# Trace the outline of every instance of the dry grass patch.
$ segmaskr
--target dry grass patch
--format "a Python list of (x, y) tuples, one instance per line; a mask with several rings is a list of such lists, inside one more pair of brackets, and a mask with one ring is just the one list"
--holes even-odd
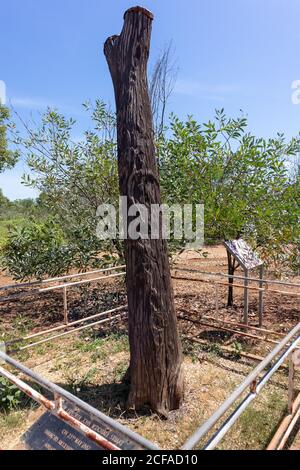
[[(179, 448), (201, 423), (209, 417), (253, 368), (255, 364), (234, 358), (222, 357), (217, 347), (205, 352), (201, 346), (185, 345), (184, 369), (186, 386), (184, 403), (180, 410), (170, 413), (169, 419), (165, 420), (154, 414), (147, 413), (141, 414), (126, 409), (127, 386), (122, 383), (122, 378), (127, 370), (129, 359), (129, 348), (126, 333), (122, 327), (111, 334), (100, 331), (89, 334), (85, 333), (74, 338), (65, 338), (44, 346), (41, 351), (31, 350), (30, 355), (22, 353), (22, 360), (37, 372), (65, 388), (100, 410), (113, 417), (123, 424), (151, 440), (163, 449)], [(264, 449), (272, 436), (285, 409), (287, 397), (286, 387), (287, 379), (285, 371), (280, 371), (253, 404), (241, 417), (221, 444), (220, 448), (235, 449)], [(20, 436), (25, 429), (19, 425), (18, 417), (25, 423), (31, 410), (14, 411), (7, 416), (1, 415), (0, 432), (7, 436), (4, 441), (8, 446), (10, 440), (9, 435)]]

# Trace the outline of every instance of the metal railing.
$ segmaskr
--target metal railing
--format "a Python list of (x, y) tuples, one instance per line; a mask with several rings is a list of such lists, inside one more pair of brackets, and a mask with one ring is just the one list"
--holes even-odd
[[(233, 405), (240, 399), (241, 400), (229, 416), (202, 448), (206, 450), (214, 449), (228, 432), (239, 417), (257, 396), (272, 376), (281, 366), (286, 359), (299, 347), (300, 339), (300, 323), (287, 334), (234, 391), (205, 423), (201, 425), (182, 447), (182, 449), (194, 449), (199, 443), (230, 410)], [(77, 405), (113, 426), (117, 426), (118, 430), (121, 425), (63, 389), (37, 375), (37, 374), (16, 361), (6, 354), (0, 351), (0, 358), (26, 375), (34, 381), (54, 393), (54, 400), (50, 405), (42, 395), (36, 395), (34, 390), (4, 369), (0, 367), (0, 374), (12, 381), (20, 388), (46, 407), (50, 411), (65, 421), (73, 421), (63, 408), (60, 398), (64, 398)], [(23, 346), (18, 349), (24, 349), (88, 328), (125, 316), (122, 312), (128, 307), (124, 305), (74, 322), (69, 323), (64, 309), (65, 324), (18, 339), (5, 343), (9, 345), (36, 338), (45, 334), (65, 329), (69, 330), (31, 344)], [(289, 379), (289, 408), (290, 414), (282, 440), (278, 447), (283, 446), (287, 439), (292, 427), (300, 415), (300, 398), (293, 403), (290, 398), (293, 394), (294, 381)], [(124, 276), (126, 272), (115, 274), (59, 285), (31, 291), (30, 294), (38, 292), (44, 292), (62, 288), (65, 295), (65, 288), (111, 278)], [(231, 276), (221, 273), (212, 273), (204, 271), (176, 268), (175, 271), (185, 271), (214, 276), (231, 277), (241, 280), (246, 279), (241, 276)], [(299, 288), (300, 284), (274, 280), (263, 280), (264, 285), (277, 284)], [(137, 442), (149, 449), (158, 449), (154, 444), (133, 433)], [(87, 435), (91, 430), (83, 429), (80, 423), (72, 422), (74, 427)], [(105, 443), (102, 436), (91, 434), (99, 444), (105, 447)], [(65, 277), (42, 281), (44, 282), (55, 282), (70, 278), (69, 275)], [(108, 317), (79, 327), (80, 324), (104, 316)], [(12, 286), (2, 286), (2, 290), (19, 287), (23, 285), (14, 285)], [(282, 336), (282, 334), (258, 328), (254, 329), (262, 331)], [(97, 272), (108, 272), (122, 267), (99, 270)], [(255, 282), (262, 282), (261, 279), (252, 278), (248, 279)], [(291, 372), (292, 364), (290, 360), (290, 378), (293, 374)], [(250, 386), (249, 391), (243, 399), (242, 397)], [(132, 436), (131, 431), (125, 428), (126, 432)], [(82, 273), (82, 276), (95, 273)], [(74, 279), (79, 274), (71, 275)], [(271, 368), (261, 375), (269, 367)]]
[[(181, 448), (186, 450), (195, 448), (203, 437), (210, 431), (229, 410), (248, 388), (250, 388), (249, 392), (243, 400), (238, 404), (234, 410), (226, 420), (203, 447), (204, 450), (212, 450), (217, 446), (239, 417), (256, 397), (260, 393), (262, 389), (288, 356), (295, 350), (300, 342), (300, 323), (297, 324), (267, 356), (258, 365), (221, 405), (205, 423), (201, 425), (185, 443)], [(270, 369), (260, 378), (260, 374), (271, 365)], [(281, 351), (282, 353), (272, 366), (272, 361), (278, 356)], [(286, 349), (283, 353), (284, 347)]]
[[(93, 278), (84, 279), (79, 281), (69, 282), (43, 288), (31, 289), (25, 292), (15, 293), (7, 297), (0, 297), (0, 302), (9, 301), (49, 292), (56, 290), (63, 290), (63, 318), (64, 324), (38, 332), (34, 334), (8, 341), (4, 344), (8, 347), (15, 344), (30, 340), (34, 338), (62, 330), (68, 330), (50, 337), (18, 348), (18, 350), (28, 349), (28, 348), (39, 345), (60, 337), (73, 334), (79, 331), (110, 321), (112, 314), (126, 309), (127, 305), (120, 306), (73, 322), (69, 322), (69, 316), (67, 294), (67, 289), (101, 281), (105, 281), (108, 279), (113, 279), (125, 276), (126, 271), (120, 273), (110, 274)], [(56, 278), (47, 279), (42, 281), (35, 281), (27, 283), (6, 285), (0, 287), (0, 291), (5, 291), (18, 288), (29, 287), (54, 282), (72, 279), (79, 277), (88, 276), (97, 273), (108, 273), (115, 270), (124, 269), (125, 266), (119, 266), (83, 273), (79, 273)], [(100, 319), (96, 322), (81, 326), (77, 325), (105, 316), (109, 316), (109, 318)], [(123, 315), (114, 315), (114, 319), (121, 318)]]
[[(128, 313), (124, 312), (125, 313), (111, 315), (111, 312), (115, 312), (124, 310), (128, 307), (122, 306), (115, 309), (91, 316), (66, 325), (62, 325), (52, 329), (44, 331), (25, 337), (5, 342), (5, 346), (9, 348), (14, 344), (26, 341), (35, 337), (41, 336), (53, 331), (60, 329), (67, 329), (68, 331), (63, 332), (26, 345), (17, 347), (18, 348), (9, 352), (15, 352), (20, 351), (31, 348), (35, 346), (43, 344), (62, 337), (74, 334), (86, 329), (92, 328), (99, 325), (118, 319), (122, 319), (126, 317)], [(109, 317), (89, 324), (77, 327), (77, 325), (74, 329), (68, 330), (72, 326), (80, 324), (80, 323), (89, 321), (93, 318), (105, 315), (110, 315)]]
[[(219, 286), (224, 286), (244, 290), (244, 312), (243, 323), (248, 326), (249, 322), (248, 314), (249, 304), (249, 291), (256, 291), (259, 295), (259, 305), (258, 310), (259, 326), (263, 327), (264, 297), (263, 299), (264, 293), (270, 293), (279, 294), (283, 296), (292, 296), (300, 298), (300, 291), (281, 290), (270, 288), (269, 285), (277, 285), (291, 287), (298, 289), (300, 288), (300, 283), (295, 283), (259, 278), (231, 275), (223, 273), (211, 272), (195, 269), (175, 267), (172, 278), (178, 281), (183, 281), (204, 283), (211, 284), (215, 287), (216, 299), (216, 306), (218, 306), (218, 297), (219, 295), (218, 290)], [(185, 272), (191, 274), (200, 274), (207, 277), (206, 278), (177, 276), (179, 272)], [(221, 280), (211, 279), (212, 277), (217, 278), (219, 277), (228, 279), (228, 283)], [(258, 283), (258, 286), (249, 285), (249, 282)], [(235, 280), (243, 281), (243, 284), (239, 283), (234, 283)], [(234, 281), (229, 284), (229, 280)]]
[[(300, 343), (300, 322), (282, 340), (258, 365), (211, 416), (205, 423), (200, 426), (180, 449), (187, 450), (194, 449), (199, 443), (230, 410), (237, 400), (241, 400), (219, 428), (202, 448), (204, 450), (212, 450), (218, 445), (241, 415), (262, 390), (267, 383), (288, 357), (290, 358), (289, 366), (288, 405), (289, 414), (285, 419), (271, 442), (271, 448), (283, 448), (300, 415), (300, 395), (293, 402), (294, 386), (294, 367), (292, 359), (292, 355)], [(13, 383), (21, 390), (56, 416), (70, 425), (105, 449), (114, 450), (121, 449), (113, 443), (68, 413), (63, 407), (63, 399), (95, 417), (112, 429), (126, 436), (144, 448), (149, 449), (159, 449), (155, 444), (145, 439), (63, 389), (21, 364), (4, 352), (0, 352), (0, 359), (20, 372), (37, 384), (53, 393), (54, 400), (50, 400), (1, 366), (0, 374)], [(242, 398), (248, 388), (249, 392)], [(262, 376), (260, 375), (269, 368)]]
[[(125, 271), (120, 273), (110, 274), (103, 276), (76, 281), (43, 288), (34, 289), (30, 289), (24, 292), (14, 293), (6, 297), (0, 296), (0, 302), (6, 302), (21, 299), (26, 297), (30, 297), (34, 295), (46, 293), (57, 290), (63, 290), (63, 310), (65, 321), (66, 322), (68, 321), (67, 317), (68, 313), (67, 294), (67, 289), (69, 288), (81, 286), (85, 284), (89, 284), (113, 278), (125, 277), (126, 273)], [(3, 286), (2, 290), (9, 289), (14, 289), (18, 288), (22, 286), (22, 284), (18, 285)], [(105, 270), (100, 271), (112, 271), (120, 268), (112, 268)], [(92, 274), (91, 273), (84, 273), (87, 275)], [(30, 287), (30, 283), (26, 285)], [(46, 282), (50, 282), (49, 280)]]
[(120, 450), (120, 447), (116, 446), (113, 442), (82, 422), (64, 409), (64, 400), (101, 421), (108, 428), (126, 437), (143, 448), (153, 450), (159, 449), (155, 444), (129, 429), (93, 407), (59, 386), (42, 377), (32, 370), (17, 361), (4, 352), (0, 350), (0, 359), (32, 380), (32, 381), (53, 394), (54, 399), (50, 400), (30, 386), (18, 377), (0, 366), (0, 374), (15, 385), (32, 399), (43, 406), (47, 410), (69, 425), (94, 442), (103, 448), (109, 450)]
[(246, 278), (248, 281), (252, 281), (258, 283), (278, 285), (282, 285), (290, 287), (300, 288), (300, 283), (293, 283), (285, 281), (281, 281), (268, 279), (264, 279), (249, 277), (233, 275), (231, 275), (224, 273), (218, 272), (204, 271), (196, 269), (186, 268), (175, 267), (173, 271), (180, 271), (193, 273), (202, 274), (210, 276), (222, 277), (241, 280), (244, 281)]

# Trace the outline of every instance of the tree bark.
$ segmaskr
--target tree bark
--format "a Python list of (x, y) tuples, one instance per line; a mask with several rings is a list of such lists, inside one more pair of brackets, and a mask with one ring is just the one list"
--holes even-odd
[[(138, 410), (146, 406), (163, 415), (167, 415), (168, 411), (179, 407), (183, 398), (183, 380), (181, 347), (178, 333), (170, 271), (167, 245), (160, 235), (159, 239), (142, 239), (134, 240), (129, 238), (125, 240), (125, 257), (127, 269), (126, 282), (127, 286), (130, 351), (131, 355), (129, 371), (130, 379), (130, 389), (128, 405)], [(140, 7), (134, 7), (125, 12), (123, 29), (120, 35), (108, 38), (104, 46), (104, 52), (108, 63), (114, 86), (117, 114), (119, 184), (121, 195), (127, 197), (128, 210), (133, 204), (144, 204), (149, 211), (151, 204), (161, 204), (159, 177), (155, 157), (155, 150), (151, 108), (148, 89), (147, 70), (153, 14)], [(133, 219), (127, 218), (127, 227)]]

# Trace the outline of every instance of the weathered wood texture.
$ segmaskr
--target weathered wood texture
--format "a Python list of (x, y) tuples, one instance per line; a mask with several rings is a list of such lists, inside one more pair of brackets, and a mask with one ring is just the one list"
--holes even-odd
[[(129, 324), (129, 336), (131, 357), (129, 370), (130, 382), (129, 406), (138, 409), (148, 406), (153, 410), (165, 415), (171, 410), (179, 407), (183, 397), (182, 357), (176, 317), (166, 241), (162, 239), (152, 240), (143, 240), (125, 239), (125, 256), (127, 268), (127, 285)], [(124, 16), (124, 25), (120, 36), (113, 36), (107, 39), (104, 50), (114, 85), (117, 114), (118, 158), (120, 194), (127, 197), (128, 208), (135, 204), (143, 204), (148, 208), (153, 204), (160, 204), (161, 200), (159, 179), (155, 156), (155, 150), (151, 108), (148, 89), (147, 70), (153, 16), (150, 12), (140, 7), (135, 7), (127, 11)]]

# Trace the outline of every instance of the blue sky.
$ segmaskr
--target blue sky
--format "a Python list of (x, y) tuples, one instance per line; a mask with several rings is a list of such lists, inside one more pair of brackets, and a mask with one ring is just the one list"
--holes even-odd
[[(258, 135), (266, 137), (275, 135), (278, 130), (290, 137), (300, 131), (300, 105), (293, 104), (291, 98), (291, 83), (300, 78), (299, 46), (300, 42), (300, 0), (145, 0), (141, 4), (154, 12), (151, 61), (156, 59), (161, 50), (171, 39), (176, 49), (179, 71), (177, 84), (169, 108), (181, 117), (192, 114), (201, 122), (213, 117), (215, 108), (224, 107), (228, 115), (236, 116), (241, 108), (248, 115), (250, 130)], [(8, 98), (20, 114), (27, 118), (30, 112), (37, 113), (49, 104), (78, 120), (82, 129), (89, 125), (80, 105), (88, 99), (100, 98), (114, 104), (112, 86), (102, 49), (107, 36), (121, 32), (123, 12), (137, 2), (121, 0), (1, 0), (1, 55), (0, 80), (5, 80)], [(30, 196), (35, 194), (20, 184), (21, 175), (26, 168), (24, 162), (20, 162), (14, 170), (0, 175), (0, 186), (10, 199)]]

